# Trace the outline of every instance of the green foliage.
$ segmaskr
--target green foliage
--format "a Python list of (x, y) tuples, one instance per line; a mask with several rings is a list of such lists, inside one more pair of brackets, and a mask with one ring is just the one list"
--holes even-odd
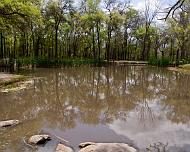
[(170, 58), (166, 57), (162, 58), (158, 58), (156, 59), (155, 57), (151, 57), (148, 62), (150, 64), (148, 65), (159, 66), (164, 67), (172, 65), (171, 64)]
[[(2, 25), (0, 29), (2, 28), (2, 29), (8, 26), (9, 26), (9, 29), (12, 26), (14, 26), (20, 29), (21, 28), (27, 28), (22, 26), (25, 24), (31, 22), (42, 22), (40, 21), (41, 17), (41, 13), (37, 5), (36, 4), (31, 2), (32, 1), (16, 0), (1, 0), (0, 5), (0, 25)], [(37, 4), (37, 2), (41, 3), (38, 1), (36, 1)]]
[[(189, 14), (182, 11), (178, 11), (178, 19), (174, 20), (168, 20), (166, 28), (153, 24), (154, 20), (151, 22), (147, 18), (146, 14), (151, 16), (151, 12), (147, 12), (144, 14), (121, 1), (117, 0), (104, 0), (103, 3), (99, 0), (80, 0), (81, 6), (75, 8), (72, 0), (51, 0), (47, 1), (39, 0), (0, 0), (0, 58), (16, 58), (21, 63), (29, 64), (30, 63), (37, 63), (40, 65), (46, 65), (66, 64), (64, 63), (73, 64), (73, 59), (77, 59), (76, 65), (79, 58), (98, 60), (108, 59), (106, 60), (147, 60), (150, 55), (158, 56), (158, 59), (150, 58), (149, 60), (151, 64), (155, 65), (164, 66), (170, 63), (170, 59), (174, 62), (181, 64), (187, 63), (190, 55), (189, 50), (190, 40), (190, 23), (188, 18)], [(186, 6), (187, 11), (190, 6)], [(165, 58), (161, 58), (161, 56), (165, 56)], [(84, 63), (83, 61), (79, 61), (80, 63)], [(69, 60), (63, 60), (63, 58)]]
[(20, 58), (16, 60), (17, 64), (20, 66), (31, 65), (29, 64), (36, 65), (41, 67), (45, 67), (60, 66), (68, 65), (75, 66), (83, 65), (88, 64), (86, 65), (95, 64), (100, 64), (104, 62), (105, 61), (101, 61), (90, 59), (81, 59), (77, 58), (69, 59), (56, 59), (40, 58), (35, 58), (37, 59), (29, 58)]

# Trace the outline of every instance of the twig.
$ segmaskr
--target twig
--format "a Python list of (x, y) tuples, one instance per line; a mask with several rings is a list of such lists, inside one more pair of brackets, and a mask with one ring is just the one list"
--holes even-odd
[[(53, 137), (58, 139), (62, 142), (68, 143), (70, 142), (54, 134), (47, 132), (47, 135), (48, 134)], [(46, 134), (45, 130), (44, 132), (43, 130), (42, 133), (45, 133)]]
[(62, 141), (63, 142), (69, 143), (70, 142), (56, 135), (51, 135)]

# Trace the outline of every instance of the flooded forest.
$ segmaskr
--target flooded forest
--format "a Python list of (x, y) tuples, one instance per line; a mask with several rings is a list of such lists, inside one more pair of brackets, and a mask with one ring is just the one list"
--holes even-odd
[(190, 31), (190, 0), (62, 0), (0, 0), (0, 152), (190, 152)]

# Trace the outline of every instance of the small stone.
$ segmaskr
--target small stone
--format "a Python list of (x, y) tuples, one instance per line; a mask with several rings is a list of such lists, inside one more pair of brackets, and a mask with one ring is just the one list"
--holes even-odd
[(19, 120), (8, 120), (6, 121), (0, 121), (0, 128), (4, 128), (13, 126), (19, 124)]
[(74, 152), (71, 148), (66, 146), (62, 144), (58, 144), (58, 145), (55, 152)]
[(35, 135), (31, 137), (30, 137), (28, 141), (29, 144), (37, 145), (44, 144), (48, 141), (52, 139), (51, 138), (49, 135)]

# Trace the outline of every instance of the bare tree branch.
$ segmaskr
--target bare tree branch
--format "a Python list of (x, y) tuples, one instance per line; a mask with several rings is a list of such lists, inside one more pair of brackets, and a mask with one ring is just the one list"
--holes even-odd
[(165, 13), (167, 13), (166, 17), (159, 19), (160, 20), (167, 20), (167, 19), (171, 13), (173, 18), (174, 16), (174, 14), (177, 9), (181, 8), (185, 1), (186, 0), (179, 0), (171, 7), (167, 8), (168, 11)]

